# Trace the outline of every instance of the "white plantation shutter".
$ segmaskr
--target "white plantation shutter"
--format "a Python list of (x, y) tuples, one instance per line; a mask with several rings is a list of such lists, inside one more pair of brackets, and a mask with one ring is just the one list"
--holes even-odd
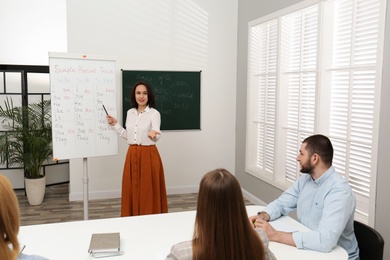
[(287, 78), (285, 87), (287, 98), (287, 110), (286, 135), (287, 135), (285, 147), (286, 151), (286, 165), (285, 176), (288, 181), (294, 182), (299, 174), (299, 169), (296, 161), (296, 157), (302, 141), (309, 133), (313, 133), (315, 129), (315, 108), (317, 68), (318, 28), (319, 7), (316, 5), (283, 17), (282, 20), (282, 42), (281, 46), (282, 60), (286, 61), (283, 66), (283, 72), (287, 76), (281, 76)]
[(377, 148), (381, 62), (383, 42), (385, 0), (334, 0), (328, 1), (313, 0), (306, 1), (250, 23), (249, 30), (248, 106), (246, 171), (278, 187), (287, 188), (300, 176), (299, 167), (296, 158), (303, 139), (315, 133), (323, 133), (330, 137), (334, 147), (333, 165), (349, 182), (355, 193), (357, 200), (356, 219), (368, 223), (374, 219)]
[(378, 49), (380, 4), (380, 0), (350, 1), (336, 1), (332, 68), (332, 84), (329, 132), (337, 153), (334, 164), (337, 170), (341, 172), (349, 182), (355, 193), (357, 200), (357, 211), (359, 219), (368, 220), (370, 194), (375, 187), (375, 183), (371, 181), (372, 175), (376, 173), (376, 160), (372, 160), (377, 150), (374, 146), (375, 107), (377, 79), (377, 55)]
[(257, 95), (255, 96), (257, 109), (255, 115), (252, 120), (252, 122), (256, 128), (256, 158), (255, 167), (259, 169), (264, 173), (272, 173), (274, 169), (275, 143), (276, 106), (276, 86), (277, 38), (277, 20), (273, 20), (252, 29), (252, 35), (253, 39), (251, 49), (253, 52), (251, 60), (251, 75)]

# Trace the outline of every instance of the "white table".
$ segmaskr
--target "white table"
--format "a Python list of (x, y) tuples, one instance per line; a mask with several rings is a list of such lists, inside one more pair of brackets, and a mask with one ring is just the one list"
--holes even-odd
[[(80, 260), (92, 259), (87, 252), (92, 233), (101, 233), (120, 232), (121, 236), (121, 247), (124, 252), (122, 256), (111, 257), (106, 259), (157, 259), (163, 257), (170, 249), (173, 244), (192, 239), (196, 211), (183, 212), (153, 215), (130, 217), (80, 221), (26, 226), (20, 227), (19, 238), (20, 242), (27, 245), (23, 252), (26, 254), (35, 254), (44, 256), (53, 260)], [(306, 250), (299, 250), (295, 247), (284, 245), (279, 243), (271, 242), (270, 249), (274, 254), (278, 260), (289, 259), (298, 259), (302, 260), (307, 259), (314, 260), (329, 259), (348, 259), (347, 252), (342, 248), (338, 246), (329, 253), (324, 253)], [(297, 230), (303, 231), (308, 230), (308, 228), (289, 217), (283, 217), (274, 223)], [(263, 207), (260, 206), (247, 206), (248, 217), (254, 215)]]

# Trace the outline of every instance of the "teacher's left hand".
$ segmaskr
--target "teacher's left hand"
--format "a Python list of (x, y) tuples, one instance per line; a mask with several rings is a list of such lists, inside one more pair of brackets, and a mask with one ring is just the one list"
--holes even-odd
[(153, 130), (152, 130), (148, 133), (148, 137), (151, 139), (155, 139), (156, 138), (159, 133), (160, 135), (160, 132)]

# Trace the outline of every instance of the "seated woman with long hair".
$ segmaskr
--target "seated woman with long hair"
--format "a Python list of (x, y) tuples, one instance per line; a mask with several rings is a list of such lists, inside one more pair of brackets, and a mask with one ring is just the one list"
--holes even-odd
[(18, 200), (10, 182), (4, 175), (0, 175), (0, 233), (2, 237), (0, 240), (0, 260), (16, 260), (14, 259), (22, 260), (47, 260), (46, 258), (36, 255), (30, 255), (20, 254), (20, 247), (18, 239), (18, 235), (20, 224), (20, 220)]
[(263, 260), (261, 259), (271, 260), (276, 259), (272, 252), (268, 248), (268, 239), (265, 233), (260, 229), (254, 229), (248, 220), (248, 217), (240, 185), (235, 177), (225, 169), (216, 169), (205, 174), (201, 181), (198, 195), (196, 216), (194, 232), (192, 241), (183, 242), (173, 245), (169, 254), (166, 259), (193, 259), (200, 260), (221, 259), (225, 260), (229, 259), (236, 260)]

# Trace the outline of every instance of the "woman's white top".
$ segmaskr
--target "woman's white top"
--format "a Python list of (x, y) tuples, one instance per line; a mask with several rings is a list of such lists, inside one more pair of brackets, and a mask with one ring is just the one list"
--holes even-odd
[(114, 125), (114, 129), (118, 132), (121, 137), (127, 140), (128, 144), (132, 144), (145, 145), (155, 145), (161, 135), (157, 135), (156, 139), (150, 139), (147, 134), (152, 130), (160, 132), (161, 116), (159, 112), (155, 109), (148, 106), (142, 111), (139, 115), (136, 108), (132, 108), (127, 111), (126, 124), (126, 129), (124, 128), (118, 123)]

